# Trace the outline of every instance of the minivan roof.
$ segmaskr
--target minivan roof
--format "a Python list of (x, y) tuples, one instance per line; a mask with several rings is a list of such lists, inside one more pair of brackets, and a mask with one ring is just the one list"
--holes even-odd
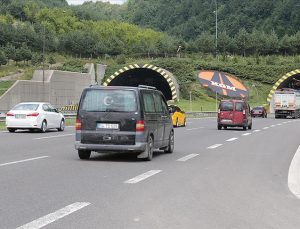
[(246, 102), (246, 101), (238, 99), (228, 99), (224, 100), (221, 100), (221, 102)]
[(86, 89), (129, 89), (134, 90), (143, 89), (154, 90), (158, 90), (155, 87), (143, 85), (137, 87), (129, 86), (109, 86), (95, 85), (92, 85)]

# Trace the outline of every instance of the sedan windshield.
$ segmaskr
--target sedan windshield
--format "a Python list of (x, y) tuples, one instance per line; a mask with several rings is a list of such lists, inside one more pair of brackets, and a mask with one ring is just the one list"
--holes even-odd
[(39, 104), (19, 104), (15, 106), (12, 110), (17, 110), (32, 111), (36, 111), (38, 108)]

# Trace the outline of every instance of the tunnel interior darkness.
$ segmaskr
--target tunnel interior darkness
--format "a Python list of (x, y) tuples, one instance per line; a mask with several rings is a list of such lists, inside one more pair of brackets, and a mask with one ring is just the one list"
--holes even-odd
[(296, 74), (282, 82), (278, 87), (277, 89), (290, 88), (297, 90), (300, 90), (300, 74)]
[(172, 93), (169, 85), (167, 81), (162, 75), (155, 71), (150, 69), (140, 68), (136, 68), (138, 69), (134, 69), (128, 70), (122, 73), (113, 79), (108, 85), (111, 86), (131, 86), (136, 87), (139, 85), (144, 85), (153, 86), (155, 87), (162, 92), (167, 100), (172, 100)]

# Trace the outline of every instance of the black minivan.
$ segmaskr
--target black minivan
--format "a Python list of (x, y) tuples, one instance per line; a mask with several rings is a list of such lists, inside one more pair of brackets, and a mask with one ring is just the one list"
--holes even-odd
[(95, 85), (83, 90), (81, 97), (77, 114), (76, 125), (76, 136), (75, 149), (78, 150), (79, 159), (90, 159), (91, 151), (100, 152), (107, 152), (111, 151), (124, 152), (133, 152), (138, 153), (138, 158), (142, 158), (151, 161), (154, 149), (161, 149), (168, 153), (172, 153), (174, 149), (174, 132), (172, 122), (165, 98), (161, 92), (154, 87), (141, 85), (137, 87), (113, 86), (101, 86)]

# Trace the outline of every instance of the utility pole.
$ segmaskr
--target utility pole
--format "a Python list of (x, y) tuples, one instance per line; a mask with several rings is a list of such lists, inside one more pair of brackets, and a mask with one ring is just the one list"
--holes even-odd
[(45, 81), (45, 24), (43, 27), (43, 55), (42, 53), (43, 57), (43, 85)]
[(190, 102), (190, 111), (192, 111), (192, 95), (190, 90), (189, 94)]
[(216, 47), (215, 54), (215, 55), (217, 59), (218, 50), (217, 52), (218, 48), (218, 40), (217, 42), (218, 38), (218, 5), (217, 0), (215, 0), (216, 9), (215, 10), (215, 30), (216, 28), (215, 35), (215, 49)]

